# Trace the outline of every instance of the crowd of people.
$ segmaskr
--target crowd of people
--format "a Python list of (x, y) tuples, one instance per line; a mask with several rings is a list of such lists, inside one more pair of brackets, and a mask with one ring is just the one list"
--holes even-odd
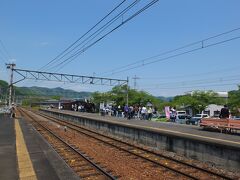
[[(108, 115), (122, 118), (133, 119), (147, 120), (151, 120), (154, 115), (156, 116), (157, 114), (156, 108), (154, 108), (151, 104), (150, 107), (147, 103), (147, 106), (131, 105), (127, 105), (123, 106), (119, 105), (107, 105), (103, 103), (103, 107), (100, 107), (99, 111), (103, 116)], [(58, 108), (61, 109), (69, 109), (73, 111), (86, 112), (97, 112), (93, 103), (91, 103), (73, 102), (75, 103), (63, 104)], [(168, 117), (171, 122), (176, 122), (177, 114), (176, 107), (168, 107), (169, 117), (166, 115), (167, 119)], [(230, 117), (230, 113), (228, 107), (225, 105), (221, 110), (219, 118), (228, 118)], [(183, 114), (184, 117), (185, 115), (188, 120), (192, 117), (186, 114)], [(165, 108), (165, 112), (166, 114), (166, 110)], [(183, 112), (185, 111), (180, 111)]]
[(156, 109), (151, 106), (145, 107), (147, 106), (136, 106), (138, 105), (132, 106), (126, 106), (128, 105), (122, 106), (118, 105), (118, 106), (105, 107), (102, 109), (100, 109), (101, 114), (104, 115), (108, 114), (112, 116), (125, 118), (129, 119), (133, 119), (147, 120), (151, 120), (153, 116), (153, 114), (156, 114)]

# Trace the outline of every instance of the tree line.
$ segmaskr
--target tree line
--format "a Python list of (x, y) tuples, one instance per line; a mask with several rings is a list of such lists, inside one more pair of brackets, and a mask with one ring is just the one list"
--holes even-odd
[[(198, 113), (202, 111), (210, 104), (215, 104), (222, 105), (227, 104), (231, 111), (232, 115), (240, 115), (239, 110), (240, 112), (240, 85), (237, 90), (229, 91), (228, 96), (227, 102), (224, 98), (219, 98), (215, 92), (211, 91), (195, 91), (190, 94), (175, 96), (170, 102), (162, 100), (161, 99), (150, 94), (144, 91), (140, 91), (133, 89), (131, 89), (125, 85), (123, 86), (117, 86), (113, 87), (110, 91), (106, 92), (95, 92), (93, 93), (85, 92), (92, 97), (92, 101), (97, 105), (103, 102), (113, 102), (117, 105), (125, 106), (126, 102), (126, 93), (128, 89), (129, 105), (138, 105), (140, 106), (145, 105), (149, 102), (153, 104), (156, 109), (161, 112), (165, 106), (169, 106), (178, 108), (187, 107), (192, 107), (194, 114)], [(4, 81), (0, 80), (0, 98), (2, 99), (8, 95), (8, 83)], [(34, 98), (28, 99), (23, 102), (28, 105), (33, 102), (45, 99), (43, 96), (34, 92)], [(23, 95), (27, 96), (32, 95), (33, 92), (25, 91), (18, 87), (14, 87), (15, 91), (16, 91), (16, 95)], [(55, 94), (57, 95), (52, 94), (52, 98), (56, 99), (60, 99), (63, 95)]]
[[(145, 106), (149, 101), (159, 112), (163, 111), (164, 107), (167, 106), (175, 107), (178, 109), (182, 109), (185, 107), (191, 107), (194, 114), (201, 113), (209, 104), (213, 104), (222, 105), (227, 104), (229, 107), (233, 115), (239, 115), (240, 101), (240, 87), (236, 90), (228, 92), (228, 99), (220, 98), (217, 93), (213, 91), (194, 91), (190, 94), (175, 96), (170, 102), (164, 101), (146, 92), (128, 88), (129, 105)], [(127, 86), (125, 85), (123, 86), (119, 86), (113, 87), (111, 91), (105, 92), (94, 92), (92, 95), (92, 100), (96, 105), (105, 102), (105, 103), (109, 102), (113, 102), (116, 106), (119, 105), (124, 106), (126, 103), (126, 98)]]

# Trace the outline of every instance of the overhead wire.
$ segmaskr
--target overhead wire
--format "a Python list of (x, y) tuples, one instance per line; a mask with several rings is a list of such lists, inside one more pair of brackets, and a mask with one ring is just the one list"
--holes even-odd
[[(214, 84), (216, 83), (220, 84), (218, 86), (222, 85), (223, 86), (224, 86), (223, 82), (235, 82), (230, 85), (236, 85), (240, 84), (240, 74), (226, 76), (226, 73), (224, 76), (209, 78), (209, 77), (206, 79), (198, 79), (187, 81), (171, 81), (159, 83), (151, 84), (153, 85), (149, 84), (141, 85), (142, 89), (147, 89), (151, 90), (158, 89), (169, 89), (188, 88), (193, 88), (197, 86), (192, 86), (195, 85), (201, 85), (197, 87), (207, 86), (211, 87), (213, 83)], [(240, 69), (237, 67), (235, 68), (229, 68), (218, 70), (225, 73), (224, 69), (225, 70)], [(219, 71), (213, 71), (215, 72), (210, 72), (212, 73), (217, 72)], [(177, 79), (174, 77), (170, 77), (175, 79)], [(181, 78), (183, 77), (185, 76), (181, 76)], [(206, 73), (206, 74), (210, 75), (207, 73)], [(186, 76), (189, 77), (189, 76), (190, 75)], [(198, 75), (200, 74), (195, 74)], [(159, 77), (158, 79), (160, 79)], [(156, 81), (155, 79), (154, 81)], [(191, 76), (192, 78), (192, 75)]]
[[(106, 23), (90, 35), (80, 43), (78, 44), (73, 48), (58, 59), (59, 60), (63, 59), (65, 56), (69, 54), (76, 49), (77, 49), (71, 56), (65, 59), (66, 61), (70, 59), (74, 59), (78, 56), (75, 55), (78, 53), (82, 53), (86, 51), (86, 50), (85, 46), (90, 42), (93, 40), (105, 30), (120, 18), (132, 8), (138, 3), (140, 2), (140, 0), (136, 0), (128, 6), (119, 13)], [(64, 60), (63, 62), (58, 64), (51, 68), (49, 69), (53, 69), (60, 65), (64, 63)], [(78, 50), (77, 48), (81, 45), (82, 45)], [(81, 44), (86, 43), (83, 45)]]
[[(157, 84), (150, 86), (141, 86), (142, 88), (140, 89), (145, 90), (161, 90), (161, 89), (165, 90), (169, 90), (174, 89), (174, 90), (181, 89), (189, 89), (193, 90), (195, 88), (201, 88), (196, 90), (198, 90), (203, 89), (207, 87), (208, 89), (211, 87), (221, 86), (223, 87), (236, 85), (237, 87), (240, 83), (240, 80), (239, 75), (232, 75), (234, 76), (229, 76), (221, 77), (213, 79), (202, 79), (190, 81), (176, 82), (171, 82), (167, 83)], [(224, 82), (228, 82), (229, 83), (224, 83)]]
[[(183, 86), (167, 87), (158, 87), (150, 88), (152, 87), (144, 88), (140, 88), (143, 90), (150, 90), (165, 89), (169, 89), (167, 90), (174, 89), (174, 90), (181, 89), (186, 89), (190, 88), (188, 89), (199, 88), (205, 88), (204, 85), (198, 85), (200, 86), (196, 85), (198, 86)], [(223, 86), (237, 85), (240, 84), (240, 82), (238, 83), (232, 83), (218, 84), (220, 83), (216, 84), (207, 84), (208, 87)]]
[(221, 77), (211, 78), (213, 79), (209, 78), (205, 79), (200, 79), (188, 81), (181, 81), (173, 82), (159, 83), (151, 85), (141, 86), (143, 87), (147, 87), (145, 86), (149, 87), (162, 86), (170, 85), (174, 85), (174, 86), (179, 84), (180, 85), (185, 86), (183, 85), (194, 84), (198, 84), (213, 83), (217, 82), (232, 81), (236, 81), (236, 80), (240, 81), (240, 74), (236, 75), (234, 75)]
[(80, 37), (69, 46), (63, 51), (53, 59), (46, 64), (46, 65), (43, 66), (38, 70), (42, 70), (43, 69), (55, 61), (60, 57), (71, 48), (76, 44), (90, 32), (102, 22), (110, 15), (116, 10), (125, 2), (127, 1), (125, 0), (123, 0), (106, 15), (99, 21), (94, 25), (86, 32)]
[[(1, 55), (1, 53), (0, 54), (0, 59), (5, 65), (7, 63), (7, 59)], [(0, 51), (1, 52), (1, 49)]]
[[(41, 69), (45, 68), (46, 67), (52, 63), (54, 61), (58, 59), (59, 59), (59, 57), (61, 58), (67, 54), (69, 53), (67, 51), (77, 43), (75, 40), (75, 43), (71, 45), (60, 54), (62, 55), (59, 55), (53, 60), (43, 67)], [(122, 13), (121, 13), (116, 17), (120, 17), (125, 13), (126, 13), (127, 10), (129, 10), (133, 5), (137, 4), (140, 0), (136, 0), (129, 6), (130, 8), (126, 8), (126, 10), (122, 11)], [(96, 41), (86, 48), (84, 48), (84, 51), (92, 46), (106, 36), (106, 33), (104, 37), (102, 37)], [(130, 19), (129, 17), (126, 21), (122, 22), (122, 24), (121, 25), (125, 24), (125, 23), (137, 15), (136, 12), (133, 17), (132, 15)], [(112, 12), (124, 2), (126, 1), (124, 1), (118, 5), (114, 10), (109, 13), (110, 14)], [(111, 31), (112, 32), (118, 28), (119, 27), (120, 27), (119, 25), (118, 27)], [(155, 2), (154, 3), (158, 1), (159, 0), (155, 0), (151, 2)], [(101, 21), (105, 18), (103, 18), (98, 24), (101, 22), (103, 22)], [(85, 36), (88, 32), (90, 32), (89, 30), (86, 34), (85, 32)], [(77, 45), (74, 49), (79, 46)], [(93, 26), (93, 28), (91, 30), (95, 27), (97, 26)], [(62, 54), (66, 53), (65, 54), (65, 55)], [(150, 2), (149, 5), (151, 4)], [(105, 16), (106, 17), (109, 15)], [(97, 30), (96, 32), (98, 32)], [(101, 31), (101, 28), (100, 29)], [(80, 38), (79, 39), (80, 41)]]
[(186, 77), (190, 77), (190, 78), (194, 76), (198, 76), (202, 75), (201, 76), (205, 75), (209, 76), (209, 74), (214, 74), (221, 73), (221, 75), (223, 71), (225, 71), (238, 70), (239, 72), (240, 66), (233, 66), (235, 67), (228, 68), (224, 68), (212, 71), (210, 71), (199, 73), (189, 74), (174, 76), (167, 76), (155, 77), (157, 76), (153, 77), (140, 77), (138, 78), (143, 80), (146, 79), (174, 79)]
[[(74, 42), (58, 55), (53, 59), (39, 69), (37, 70), (41, 70), (46, 69), (45, 71), (49, 71), (49, 70), (53, 69), (53, 67), (51, 68), (50, 67), (63, 58), (74, 50), (84, 42), (90, 37), (94, 35), (95, 33), (99, 31), (99, 30), (96, 31), (86, 39), (82, 42), (79, 45), (78, 42), (82, 39), (94, 29), (104, 21), (108, 17), (122, 5), (127, 1), (125, 0), (123, 0), (106, 15), (93, 26), (86, 32)], [(133, 2), (137, 2), (141, 0), (136, 0)], [(101, 26), (100, 30), (102, 28)], [(49, 67), (47, 66), (51, 66)]]
[(4, 51), (0, 48), (0, 59), (5, 65), (9, 60), (9, 59), (6, 55), (5, 53), (4, 55)]
[(207, 46), (197, 48), (190, 50), (180, 53), (167, 57), (159, 59), (149, 62), (145, 62), (142, 64), (129, 68), (119, 71), (117, 71), (110, 74), (113, 74), (111, 75), (116, 74), (128, 71), (134, 69), (148, 65), (158, 62), (163, 61), (174, 58), (180, 56), (194, 52), (200, 50), (205, 49), (209, 47), (225, 43), (226, 42), (238, 39), (240, 38), (240, 36), (233, 38), (219, 42), (211, 44)]
[[(225, 32), (211, 37), (195, 42), (173, 50), (168, 51), (164, 53), (161, 53), (161, 55), (158, 55), (147, 58), (143, 60), (137, 61), (130, 64), (130, 67), (131, 66), (137, 64), (140, 62), (143, 64), (129, 68), (125, 68), (129, 66), (129, 64), (115, 69), (113, 70), (115, 71), (110, 74), (115, 74), (137, 68), (154, 63), (161, 61), (167, 60), (171, 58), (172, 58), (197, 51), (206, 48), (214, 46), (221, 44), (238, 39), (240, 38), (240, 36), (235, 37), (211, 43), (206, 45), (205, 42), (211, 39), (217, 38), (235, 31), (239, 30), (240, 28), (237, 28), (230, 31)], [(120, 24), (107, 33), (103, 35), (103, 36), (92, 43), (86, 47), (83, 46), (82, 49), (80, 49), (73, 54), (73, 55), (56, 65), (54, 68), (59, 67), (58, 71), (59, 70), (66, 65), (71, 62), (76, 58), (82, 53), (86, 51), (87, 49), (91, 47), (121, 26), (124, 24)], [(167, 57), (166, 57), (148, 62), (148, 60), (150, 60), (154, 58), (181, 50), (192, 46), (197, 45), (198, 44), (202, 45), (201, 46), (201, 47), (196, 48), (183, 52)], [(75, 45), (74, 43), (74, 45), (70, 46), (57, 56), (55, 60), (54, 61), (58, 59), (59, 61), (59, 57), (62, 57), (62, 55)], [(116, 71), (116, 70), (124, 69), (121, 71)], [(48, 63), (45, 67), (49, 65)], [(134, 17), (131, 18), (130, 20)], [(90, 42), (89, 40), (88, 43)], [(64, 57), (67, 55), (63, 56)]]
[[(199, 48), (191, 49), (193, 50), (188, 51), (178, 54), (165, 58), (166, 59), (174, 57), (185, 54), (196, 51), (197, 50), (213, 46), (224, 43), (230, 41), (240, 38), (239, 36), (237, 37), (236, 37), (220, 41), (216, 42), (203, 46)], [(152, 62), (148, 62), (150, 63), (153, 63), (157, 61), (159, 61), (159, 59)], [(204, 39), (207, 40), (212, 39), (210, 38), (206, 38), (208, 39)], [(213, 37), (218, 37), (219, 35), (215, 36)], [(223, 34), (227, 34), (225, 33), (220, 33)], [(198, 41), (201, 42), (203, 41)]]
[(84, 52), (91, 47), (100, 41), (113, 32), (117, 29), (119, 28), (138, 15), (150, 7), (154, 4), (160, 0), (152, 0), (152, 1), (139, 10), (135, 13), (125, 20), (123, 21), (118, 25), (114, 28), (108, 32), (106, 33), (98, 39), (86, 47), (83, 48), (79, 50), (74, 54), (70, 57), (58, 64), (53, 68), (56, 68), (57, 66), (61, 66), (60, 67), (57, 71), (61, 69), (66, 65), (71, 62), (82, 53)]
[[(164, 52), (157, 55), (153, 56), (140, 60), (128, 64), (105, 72), (101, 73), (101, 75), (104, 74), (112, 75), (138, 68), (148, 65), (158, 62), (167, 60), (172, 58), (190, 53), (213, 46), (215, 46), (221, 44), (238, 39), (240, 38), (240, 36), (235, 37), (213, 43), (206, 45), (205, 43), (208, 41), (224, 35), (231, 34), (229, 33), (235, 32), (240, 30), (240, 28), (236, 28), (231, 30), (230, 30), (201, 40), (191, 43), (188, 44), (175, 49)], [(201, 45), (197, 48), (196, 48), (172, 55), (155, 60), (151, 60), (160, 57), (164, 55), (170, 54), (177, 51), (185, 49), (189, 47), (195, 46), (196, 45)], [(134, 67), (128, 67), (131, 66), (132, 66)], [(132, 65), (137, 65), (135, 66)]]
[(12, 59), (11, 55), (10, 54), (5, 46), (2, 41), (1, 39), (0, 42), (0, 43), (2, 47), (3, 51), (1, 52), (5, 52), (6, 55), (5, 58), (6, 56), (9, 60)]
[[(89, 30), (77, 40), (73, 43), (66, 49), (60, 54), (59, 55), (44, 66), (41, 68), (40, 69), (46, 68), (48, 66), (55, 63), (56, 62), (60, 60), (64, 57), (70, 53), (87, 40), (104, 28), (107, 27), (113, 23), (129, 10), (139, 2), (140, 2), (140, 0), (136, 0), (132, 3), (126, 8), (119, 13), (113, 18), (100, 28), (94, 32), (94, 33), (89, 36), (79, 44), (76, 44), (91, 31), (96, 27), (102, 22), (111, 14), (125, 2), (125, 0), (119, 4), (104, 17), (96, 24)], [(59, 65), (52, 67), (47, 69), (48, 71), (53, 69)], [(59, 70), (55, 71), (56, 72)], [(75, 48), (74, 46), (75, 44)], [(68, 51), (69, 50), (71, 51)]]
[[(1, 39), (0, 40), (0, 61), (2, 61), (5, 66), (12, 58), (12, 57), (6, 47)], [(4, 77), (7, 73), (5, 68), (2, 69), (5, 69), (1, 72), (3, 72), (3, 75), (1, 75), (1, 78), (5, 79), (7, 77)]]

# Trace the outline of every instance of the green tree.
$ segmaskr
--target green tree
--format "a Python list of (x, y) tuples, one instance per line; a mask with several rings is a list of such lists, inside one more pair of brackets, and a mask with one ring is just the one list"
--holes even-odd
[(92, 93), (93, 102), (97, 104), (100, 104), (102, 102), (107, 102), (112, 100), (111, 97), (110, 93), (109, 92), (103, 93), (97, 92), (93, 92), (95, 93)]
[[(96, 92), (92, 94), (92, 96), (94, 103), (98, 104), (102, 102), (108, 102), (112, 101), (117, 105), (119, 105), (124, 106), (126, 103), (126, 99), (127, 95), (126, 94), (127, 90), (127, 86), (125, 85), (123, 86), (117, 86), (113, 87), (111, 91), (104, 93)], [(148, 103), (146, 102), (150, 102), (156, 107), (160, 107), (161, 101), (157, 98), (143, 91), (139, 91), (132, 89), (128, 88), (129, 105), (145, 105)]]
[(228, 104), (232, 114), (235, 115), (240, 115), (239, 109), (240, 107), (240, 86), (238, 86), (238, 90), (232, 91), (229, 92), (229, 95)]
[[(114, 101), (116, 105), (120, 105), (124, 106), (125, 105), (127, 100), (126, 101), (127, 95), (127, 89), (128, 90), (128, 95), (130, 100), (131, 93), (131, 90), (128, 89), (127, 88), (127, 85), (123, 85), (125, 86), (117, 86), (113, 87), (111, 91), (110, 90), (109, 95), (110, 93), (109, 98), (111, 98), (111, 101)], [(131, 103), (130, 101), (128, 102)]]
[(224, 102), (224, 100), (218, 97), (216, 93), (212, 91), (195, 91), (191, 94), (180, 96), (176, 96), (173, 101), (173, 105), (177, 106), (178, 107), (191, 107), (193, 111), (194, 114), (199, 113), (200, 113), (210, 104), (223, 104)]
[(59, 100), (61, 99), (61, 96), (55, 95), (56, 96), (51, 96), (52, 99)]
[(22, 105), (25, 106), (33, 106), (31, 107), (36, 106), (36, 104), (42, 101), (45, 101), (46, 99), (47, 98), (36, 97), (32, 97), (30, 98), (26, 98), (22, 101)]

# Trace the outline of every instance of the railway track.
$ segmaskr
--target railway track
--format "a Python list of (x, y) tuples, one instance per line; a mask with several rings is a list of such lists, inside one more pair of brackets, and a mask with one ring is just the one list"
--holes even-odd
[(75, 146), (71, 144), (70, 144), (64, 140), (62, 138), (52, 131), (47, 127), (40, 121), (35, 120), (35, 117), (34, 117), (20, 108), (18, 108), (18, 110), (21, 116), (24, 117), (29, 120), (34, 124), (34, 126), (50, 144), (55, 150), (64, 160), (79, 176), (82, 179), (101, 179), (105, 180), (107, 179), (112, 180), (117, 178), (115, 177), (106, 170), (102, 168), (91, 160), (92, 159), (88, 157), (83, 153)]
[(145, 148), (139, 147), (105, 135), (96, 132), (85, 128), (81, 126), (63, 120), (57, 119), (48, 115), (42, 113), (38, 113), (38, 116), (39, 115), (64, 126), (68, 127), (68, 128), (91, 138), (93, 138), (117, 149), (138, 157), (150, 162), (156, 165), (161, 166), (171, 171), (173, 171), (179, 174), (189, 178), (192, 179), (232, 179), (224, 175), (213, 172), (207, 169), (204, 169), (200, 167), (180, 161), (176, 159), (168, 157)]

